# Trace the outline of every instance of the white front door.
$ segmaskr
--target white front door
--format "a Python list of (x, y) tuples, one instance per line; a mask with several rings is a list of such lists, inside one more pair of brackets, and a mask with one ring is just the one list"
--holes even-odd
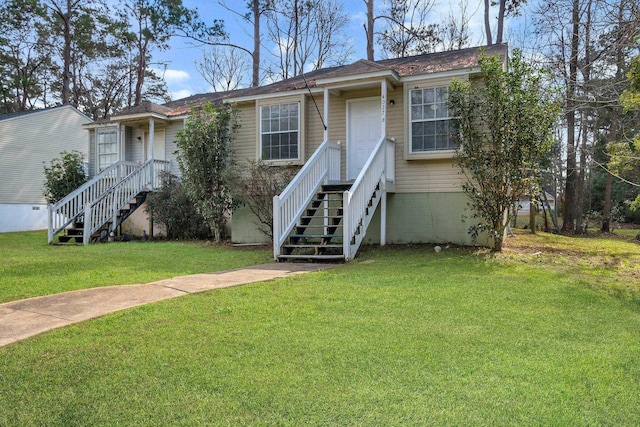
[(371, 98), (351, 100), (347, 100), (347, 179), (351, 180), (356, 179), (372, 152), (381, 135), (381, 102), (379, 97)]
[[(165, 129), (156, 129), (154, 133), (154, 158), (158, 160), (166, 160), (165, 155)], [(144, 132), (144, 159), (149, 160), (151, 155), (150, 150), (150, 137), (148, 132)]]

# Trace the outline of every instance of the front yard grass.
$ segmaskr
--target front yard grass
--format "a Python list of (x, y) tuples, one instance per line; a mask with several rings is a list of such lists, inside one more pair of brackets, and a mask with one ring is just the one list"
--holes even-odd
[(125, 311), (57, 330), (0, 349), (0, 425), (363, 425), (379, 426), (436, 425), (640, 425), (640, 313), (639, 284), (640, 246), (630, 241), (518, 233), (502, 254), (450, 247), (437, 254), (431, 246), (366, 247), (354, 262), (326, 271), (182, 297)]
[(0, 234), (0, 303), (20, 299), (80, 289), (112, 285), (121, 285), (150, 282), (182, 275), (219, 271), (272, 261), (272, 250), (266, 247), (234, 248), (230, 246), (209, 245), (204, 242), (182, 242), (170, 241), (148, 242), (128, 242), (82, 246), (52, 246), (47, 244), (46, 232), (8, 233)]

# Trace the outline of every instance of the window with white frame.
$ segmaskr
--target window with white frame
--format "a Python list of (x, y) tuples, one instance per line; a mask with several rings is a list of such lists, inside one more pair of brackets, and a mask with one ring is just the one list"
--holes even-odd
[(456, 145), (451, 137), (452, 129), (452, 119), (449, 114), (447, 99), (447, 93), (448, 91), (446, 87), (428, 88), (414, 89), (409, 91), (410, 101), (410, 152), (415, 153), (455, 149)]
[(300, 125), (300, 120), (299, 103), (288, 103), (284, 104), (265, 105), (260, 108), (260, 147), (261, 159), (269, 161), (288, 160), (298, 160), (300, 157), (300, 137), (299, 133)]
[(98, 165), (99, 171), (101, 171), (113, 164), (117, 162), (117, 133), (114, 129), (113, 131), (102, 132), (98, 132), (96, 136), (97, 149)]

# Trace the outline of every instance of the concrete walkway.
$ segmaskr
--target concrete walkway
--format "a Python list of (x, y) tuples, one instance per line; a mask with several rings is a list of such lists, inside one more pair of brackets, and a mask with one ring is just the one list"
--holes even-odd
[(52, 329), (94, 318), (117, 311), (137, 306), (193, 293), (257, 282), (265, 281), (287, 276), (332, 268), (337, 264), (294, 263), (271, 263), (221, 272), (182, 276), (145, 284), (102, 287), (68, 292), (16, 301), (0, 304), (0, 347)]

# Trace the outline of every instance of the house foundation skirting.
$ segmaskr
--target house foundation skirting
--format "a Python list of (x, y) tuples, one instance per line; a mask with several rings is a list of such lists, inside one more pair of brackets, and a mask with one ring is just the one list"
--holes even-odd
[[(387, 243), (392, 244), (423, 243), (452, 243), (458, 245), (475, 245), (467, 231), (471, 224), (469, 220), (462, 222), (463, 215), (470, 217), (471, 213), (466, 211), (468, 199), (464, 193), (458, 192), (448, 193), (389, 193), (387, 201)], [(232, 221), (232, 242), (237, 243), (248, 243), (267, 242), (266, 237), (259, 232), (255, 223), (255, 218), (245, 206), (234, 211)], [(362, 244), (380, 244), (380, 209), (378, 207)], [(481, 240), (475, 244), (485, 245), (486, 241)]]
[(46, 204), (21, 204), (0, 204), (0, 233), (7, 232), (45, 230), (48, 226), (48, 208)]

